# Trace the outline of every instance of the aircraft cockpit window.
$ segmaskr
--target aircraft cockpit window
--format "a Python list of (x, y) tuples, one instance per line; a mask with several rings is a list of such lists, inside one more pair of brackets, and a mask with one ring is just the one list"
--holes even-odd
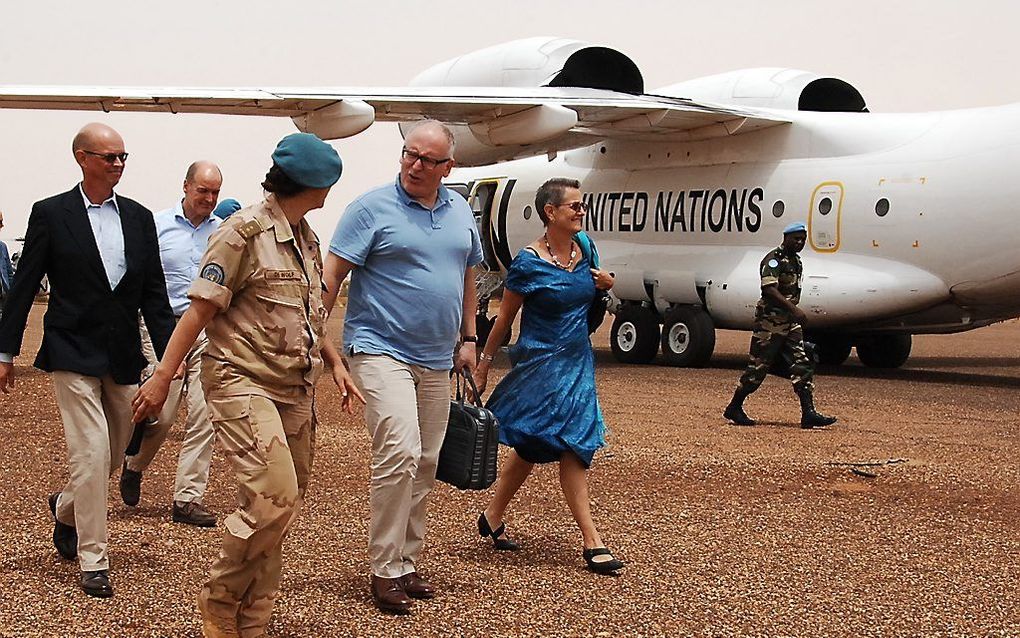
[(530, 206), (526, 206), (523, 210), (523, 218), (526, 220), (530, 220), (532, 215), (532, 207)]
[(821, 215), (826, 215), (831, 212), (832, 206), (832, 202), (830, 198), (826, 197), (821, 199), (818, 206), (818, 210)]
[(772, 213), (774, 217), (779, 218), (784, 214), (785, 210), (785, 203), (781, 200), (776, 200), (772, 208)]
[(877, 201), (875, 208), (876, 215), (880, 217), (884, 217), (888, 213), (890, 209), (890, 204), (889, 200), (885, 198), (882, 198)]

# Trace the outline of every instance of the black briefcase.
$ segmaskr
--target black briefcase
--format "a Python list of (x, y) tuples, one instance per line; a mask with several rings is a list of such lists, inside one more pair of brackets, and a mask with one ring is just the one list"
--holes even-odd
[[(459, 489), (484, 490), (495, 482), (497, 471), (498, 433), (498, 423), (493, 413), (483, 407), (470, 374), (465, 375), (458, 371), (456, 397), (451, 403), (447, 429), (439, 457), (436, 478)], [(465, 378), (466, 382), (472, 389), (475, 403), (465, 402), (466, 391), (462, 391), (461, 377)]]

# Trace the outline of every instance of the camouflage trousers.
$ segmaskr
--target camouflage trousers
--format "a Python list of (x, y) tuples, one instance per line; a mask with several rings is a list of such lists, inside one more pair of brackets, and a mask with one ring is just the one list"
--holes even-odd
[(314, 443), (313, 407), (311, 399), (297, 404), (280, 403), (259, 395), (224, 397), (209, 395), (207, 399), (219, 444), (233, 467), (238, 484), (238, 509), (226, 518), (222, 549), (199, 596), (199, 607), (207, 623), (214, 618), (215, 626), (235, 630), (244, 638), (264, 635), (278, 591), (281, 573), (283, 541), (302, 504), (311, 469)]
[(771, 366), (780, 356), (789, 362), (790, 376), (795, 392), (804, 389), (812, 392), (814, 365), (805, 353), (803, 330), (801, 325), (776, 314), (758, 311), (755, 317), (750, 345), (750, 361), (745, 371), (741, 376), (737, 385), (738, 389), (748, 394), (756, 391), (765, 379)]

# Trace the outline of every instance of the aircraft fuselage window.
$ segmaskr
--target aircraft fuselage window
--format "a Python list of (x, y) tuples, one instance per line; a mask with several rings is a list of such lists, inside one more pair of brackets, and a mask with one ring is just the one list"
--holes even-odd
[(785, 210), (785, 203), (781, 200), (777, 200), (774, 204), (772, 208), (772, 213), (774, 217), (779, 218), (784, 214)]
[(884, 217), (888, 213), (890, 209), (890, 204), (889, 200), (885, 198), (882, 198), (877, 201), (875, 208), (876, 215), (880, 217)]
[(820, 215), (827, 215), (831, 211), (832, 207), (832, 203), (829, 197), (825, 197), (820, 200), (818, 208)]
[(532, 207), (530, 206), (526, 206), (523, 210), (523, 216), (525, 220), (530, 220), (530, 219), (532, 215)]

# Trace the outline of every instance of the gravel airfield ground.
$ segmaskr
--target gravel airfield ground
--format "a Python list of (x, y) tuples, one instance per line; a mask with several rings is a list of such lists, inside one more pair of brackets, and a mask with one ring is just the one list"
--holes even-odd
[[(906, 368), (889, 371), (864, 370), (857, 362), (818, 372), (816, 402), (821, 410), (841, 417), (838, 425), (821, 431), (800, 431), (797, 404), (788, 382), (771, 377), (746, 407), (762, 424), (750, 429), (727, 425), (720, 416), (745, 361), (748, 333), (721, 332), (711, 368), (693, 370), (615, 364), (608, 349), (608, 322), (595, 337), (600, 397), (610, 430), (609, 447), (597, 456), (591, 475), (594, 512), (603, 537), (627, 566), (617, 578), (595, 576), (583, 570), (580, 539), (559, 490), (555, 466), (538, 468), (507, 516), (511, 535), (525, 546), (521, 553), (497, 554), (476, 535), (475, 521), (489, 494), (460, 492), (438, 483), (431, 499), (427, 548), (420, 570), (440, 589), (436, 600), (416, 603), (413, 615), (399, 619), (378, 614), (369, 597), (366, 553), (368, 445), (361, 416), (340, 414), (337, 392), (326, 379), (320, 387), (315, 469), (305, 508), (286, 543), (283, 588), (269, 630), (276, 637), (381, 636), (947, 635), (1020, 636), (1017, 574), (1020, 561), (1017, 418), (1020, 384), (1020, 323), (1011, 322), (960, 335), (917, 337)], [(195, 598), (220, 542), (221, 529), (201, 530), (169, 522), (179, 428), (144, 479), (141, 506), (128, 509), (110, 481), (110, 551), (115, 598), (106, 601), (88, 598), (78, 589), (78, 565), (59, 560), (51, 543), (52, 524), (44, 498), (66, 480), (65, 447), (50, 380), (21, 356), (15, 393), (2, 399), (0, 459), (0, 573), (0, 636), (200, 636)], [(234, 498), (233, 477), (217, 452), (205, 504), (223, 517)], [(41, 332), (42, 306), (35, 306), (23, 351), (35, 355)], [(900, 461), (861, 468), (874, 477), (853, 474), (851, 463)], [(500, 356), (494, 372), (501, 377), (508, 363)]]

